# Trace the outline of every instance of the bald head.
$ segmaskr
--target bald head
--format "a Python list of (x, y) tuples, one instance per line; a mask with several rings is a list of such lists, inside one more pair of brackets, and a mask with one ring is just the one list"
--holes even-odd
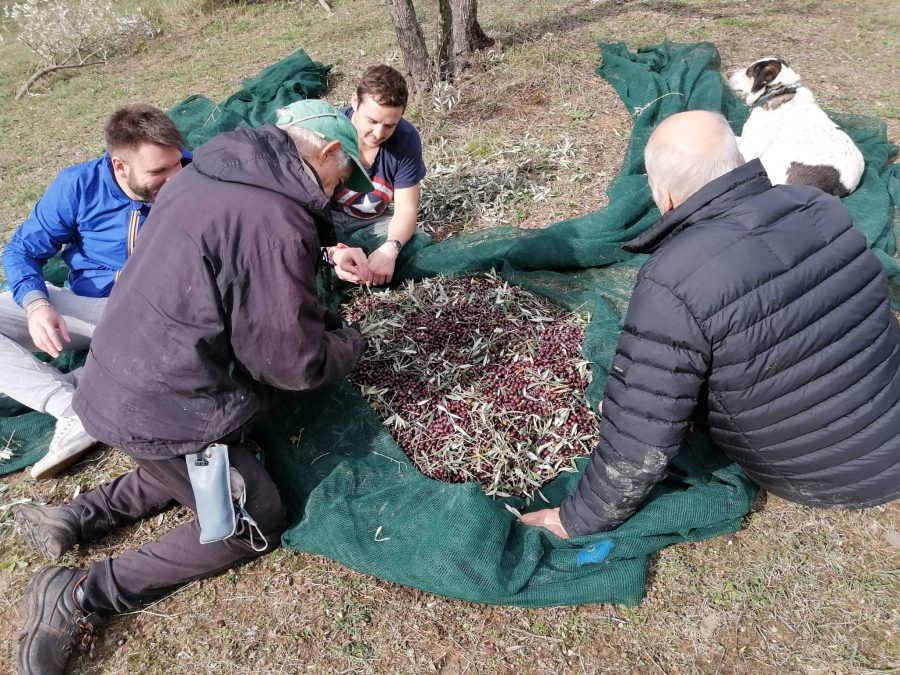
[(735, 138), (726, 120), (722, 115), (705, 111), (688, 111), (668, 117), (654, 130), (645, 148), (645, 165), (654, 200), (662, 213), (678, 206), (709, 182), (731, 171), (743, 163)]

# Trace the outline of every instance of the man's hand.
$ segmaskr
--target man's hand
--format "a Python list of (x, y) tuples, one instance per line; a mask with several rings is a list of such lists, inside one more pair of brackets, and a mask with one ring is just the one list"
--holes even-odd
[(372, 283), (371, 272), (370, 273), (369, 263), (363, 250), (359, 248), (335, 248), (332, 255), (335, 264), (334, 267), (335, 272), (340, 279), (353, 283), (360, 284), (365, 284)]
[(394, 273), (395, 265), (399, 252), (393, 243), (387, 242), (372, 252), (368, 258), (369, 268), (372, 274), (372, 284), (377, 286), (390, 282)]
[(63, 348), (63, 340), (70, 343), (70, 338), (65, 321), (53, 306), (45, 299), (39, 299), (30, 303), (26, 308), (28, 330), (33, 342), (38, 349), (49, 354), (54, 358), (58, 356)]
[(566, 532), (561, 522), (559, 514), (559, 508), (553, 509), (544, 509), (539, 511), (523, 514), (519, 521), (526, 525), (543, 527), (559, 537), (565, 539), (569, 539), (570, 535)]

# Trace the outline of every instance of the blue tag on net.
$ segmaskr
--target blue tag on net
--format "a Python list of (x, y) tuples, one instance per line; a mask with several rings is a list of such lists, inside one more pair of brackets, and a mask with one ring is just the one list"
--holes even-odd
[(578, 566), (582, 567), (589, 564), (597, 564), (602, 563), (613, 549), (614, 545), (613, 541), (607, 539), (589, 545), (584, 547), (577, 553), (576, 560)]

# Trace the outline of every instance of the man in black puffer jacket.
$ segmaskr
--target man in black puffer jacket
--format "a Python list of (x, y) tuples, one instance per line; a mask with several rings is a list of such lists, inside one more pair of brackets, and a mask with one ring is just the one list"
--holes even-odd
[(696, 110), (672, 116), (658, 126), (648, 142), (645, 157), (653, 197), (663, 215), (659, 223), (624, 247), (629, 251), (654, 253), (640, 270), (604, 392), (601, 439), (575, 492), (558, 508), (523, 515), (523, 523), (543, 526), (563, 537), (613, 530), (640, 507), (652, 487), (663, 478), (692, 420), (707, 429), (714, 440), (758, 484), (773, 494), (809, 506), (859, 508), (885, 503), (900, 496), (900, 327), (890, 308), (885, 274), (840, 201), (811, 187), (796, 185), (772, 187), (758, 159), (744, 165), (733, 135), (723, 116)]

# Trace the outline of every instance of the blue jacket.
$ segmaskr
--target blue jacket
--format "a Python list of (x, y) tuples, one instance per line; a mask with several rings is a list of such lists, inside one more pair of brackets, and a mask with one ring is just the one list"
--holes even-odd
[[(2, 265), (15, 301), (21, 306), (41, 297), (47, 297), (47, 288), (42, 273), (43, 265), (63, 248), (62, 258), (70, 269), (68, 285), (75, 294), (88, 297), (107, 297), (133, 246), (136, 234), (149, 212), (151, 204), (130, 199), (121, 189), (115, 179), (109, 154), (100, 158), (66, 168), (60, 172), (3, 250)], [(185, 149), (183, 161), (189, 161), (192, 155)]]

